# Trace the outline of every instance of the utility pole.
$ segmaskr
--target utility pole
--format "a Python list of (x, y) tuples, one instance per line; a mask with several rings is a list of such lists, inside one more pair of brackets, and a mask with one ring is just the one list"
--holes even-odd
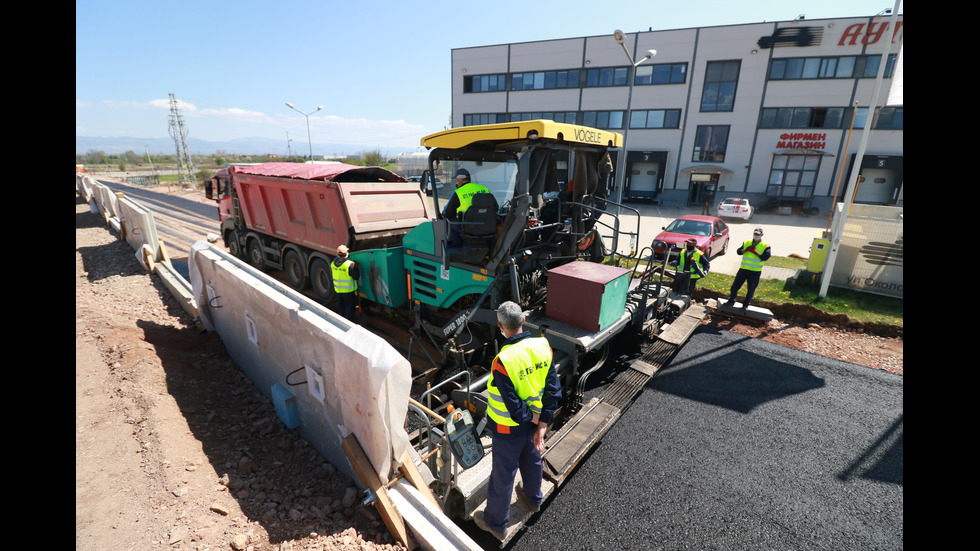
[(188, 132), (178, 108), (177, 100), (174, 94), (169, 93), (170, 103), (169, 131), (174, 140), (178, 164), (178, 182), (181, 184), (188, 182), (196, 184), (194, 173), (195, 169), (193, 163), (189, 154), (186, 140)]

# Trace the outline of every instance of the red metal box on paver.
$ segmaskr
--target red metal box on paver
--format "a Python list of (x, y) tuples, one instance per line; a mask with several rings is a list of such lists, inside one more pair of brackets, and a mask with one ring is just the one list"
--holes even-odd
[(628, 269), (590, 262), (575, 261), (548, 271), (546, 316), (588, 331), (597, 332), (607, 327), (621, 318), (624, 311), (628, 287)]

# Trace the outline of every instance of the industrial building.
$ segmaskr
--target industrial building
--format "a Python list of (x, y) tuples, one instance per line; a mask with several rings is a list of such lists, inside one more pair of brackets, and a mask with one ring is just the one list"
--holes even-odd
[[(664, 205), (699, 205), (713, 192), (715, 198), (748, 197), (755, 205), (824, 213), (844, 196), (865, 124), (873, 125), (861, 166), (855, 203), (902, 206), (903, 202), (903, 105), (885, 105), (903, 36), (903, 16), (873, 16), (807, 20), (803, 15), (794, 20), (723, 26), (618, 33), (551, 40), (461, 48), (452, 50), (452, 114), (454, 127), (542, 118), (616, 131), (624, 135), (625, 147), (613, 153), (616, 172), (608, 177), (613, 198), (651, 200)], [(873, 116), (868, 115), (881, 63), (885, 74)]]

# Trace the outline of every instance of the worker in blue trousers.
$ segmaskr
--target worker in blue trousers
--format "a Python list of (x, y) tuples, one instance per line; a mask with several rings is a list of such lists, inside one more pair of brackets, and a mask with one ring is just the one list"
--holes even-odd
[(498, 326), (506, 339), (491, 367), (491, 377), (488, 383), (488, 427), (492, 434), (492, 467), (485, 510), (473, 516), (478, 525), (503, 541), (509, 523), (510, 505), (516, 474), (519, 469), (523, 483), (517, 487), (518, 497), (531, 512), (537, 512), (543, 499), (542, 486), (542, 453), (544, 449), (544, 436), (558, 407), (562, 392), (553, 361), (553, 351), (545, 337), (534, 337), (523, 329), (524, 313), (515, 302), (506, 301), (497, 308)]
[(753, 298), (755, 290), (761, 278), (761, 274), (764, 264), (771, 256), (771, 246), (762, 240), (763, 234), (762, 228), (756, 228), (753, 233), (753, 240), (744, 242), (737, 250), (737, 254), (743, 257), (740, 267), (735, 276), (726, 305), (734, 309), (737, 293), (743, 284), (747, 284), (746, 298), (742, 306), (742, 312), (746, 311)]

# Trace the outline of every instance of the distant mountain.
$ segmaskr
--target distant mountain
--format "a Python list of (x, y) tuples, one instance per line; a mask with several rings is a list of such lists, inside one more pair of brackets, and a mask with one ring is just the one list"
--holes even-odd
[[(92, 137), (76, 136), (76, 154), (83, 154), (92, 151), (103, 151), (109, 154), (116, 154), (132, 151), (138, 154), (143, 154), (148, 150), (151, 155), (175, 153), (176, 147), (173, 138)], [(248, 154), (252, 155), (275, 154), (283, 156), (287, 155), (287, 147), (283, 140), (276, 140), (264, 138), (242, 138), (225, 141), (209, 141), (188, 137), (188, 151), (193, 155), (210, 155), (220, 150), (227, 154)], [(385, 154), (391, 156), (406, 152), (412, 152), (415, 148), (392, 148), (388, 147), (330, 143), (313, 143), (313, 155), (322, 155), (330, 157), (348, 155), (379, 149)], [(293, 141), (292, 150), (293, 155), (303, 155), (309, 153), (309, 144)]]

